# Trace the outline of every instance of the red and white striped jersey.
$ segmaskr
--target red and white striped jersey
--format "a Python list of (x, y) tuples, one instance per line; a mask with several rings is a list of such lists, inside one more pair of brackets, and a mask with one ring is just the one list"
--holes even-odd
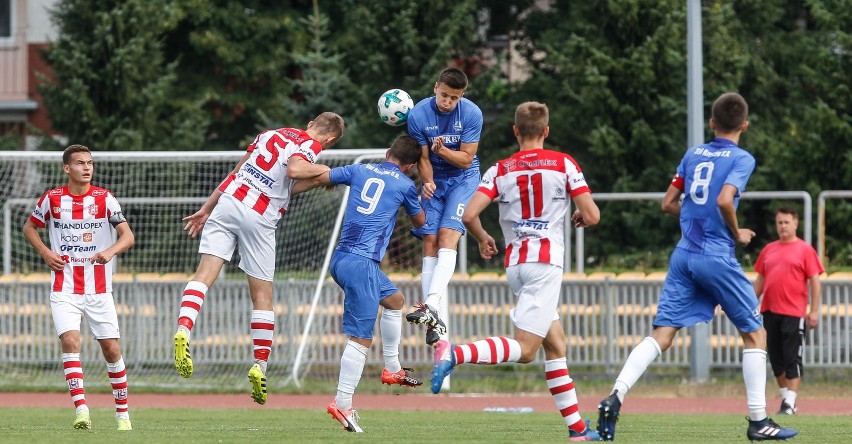
[(113, 261), (103, 264), (93, 264), (88, 260), (97, 253), (105, 250), (114, 244), (113, 229), (110, 223), (110, 218), (121, 213), (121, 207), (113, 195), (107, 189), (91, 186), (86, 195), (71, 195), (66, 185), (49, 191), (43, 195), (30, 216), (30, 221), (41, 228), (47, 227), (51, 249), (62, 257), (66, 262), (63, 272), (52, 272), (52, 291), (76, 294), (94, 294), (112, 292)]
[(546, 149), (522, 150), (490, 167), (482, 177), (478, 190), (493, 200), (498, 199), (500, 223), (506, 245), (505, 267), (522, 263), (535, 262), (549, 263), (560, 267), (564, 266), (564, 222), (570, 198), (590, 191), (580, 167), (570, 155)]
[(278, 221), (289, 205), (294, 181), (286, 177), (287, 165), (291, 156), (298, 156), (314, 164), (322, 148), (321, 144), (309, 136), (304, 130), (292, 128), (280, 128), (282, 129), (264, 131), (246, 148), (251, 155), (236, 174), (230, 175), (218, 188), (223, 192), (231, 195), (259, 213), (273, 223)]

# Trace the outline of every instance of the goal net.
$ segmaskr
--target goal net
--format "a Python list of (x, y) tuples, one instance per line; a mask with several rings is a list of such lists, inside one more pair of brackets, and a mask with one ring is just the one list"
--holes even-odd
[[(122, 346), (132, 385), (220, 390), (245, 388), (245, 374), (252, 362), (250, 327), (251, 304), (244, 273), (238, 269), (239, 258), (237, 253), (209, 292), (193, 333), (192, 352), (196, 372), (186, 381), (174, 371), (172, 342), (182, 291), (197, 266), (199, 238), (191, 239), (183, 230), (182, 218), (195, 212), (245, 153), (241, 151), (223, 152), (95, 152), (94, 184), (109, 189), (120, 203), (137, 240), (135, 246), (115, 260), (114, 292), (122, 335)], [(308, 371), (312, 377), (334, 380), (345, 340), (340, 331), (343, 296), (339, 288), (322, 273), (336, 239), (337, 221), (347, 188), (339, 187), (332, 191), (316, 189), (295, 197), (278, 226), (274, 291), (276, 330), (268, 373), (270, 388), (299, 380)], [(60, 152), (0, 152), (0, 206), (2, 213), (0, 244), (3, 261), (0, 291), (0, 386), (64, 386), (61, 368), (61, 350), (53, 327), (49, 303), (49, 272), (43, 260), (22, 237), (21, 229), (39, 197), (48, 189), (66, 184)], [(420, 243), (409, 234), (410, 222), (401, 211), (382, 270), (412, 277), (400, 283), (409, 304), (419, 296)], [(89, 387), (106, 385), (103, 357), (84, 320), (82, 359)], [(385, 150), (334, 149), (320, 153), (319, 162), (334, 167), (352, 163), (383, 161)], [(382, 363), (381, 344), (376, 340), (367, 365)], [(39, 231), (47, 244), (46, 229)]]

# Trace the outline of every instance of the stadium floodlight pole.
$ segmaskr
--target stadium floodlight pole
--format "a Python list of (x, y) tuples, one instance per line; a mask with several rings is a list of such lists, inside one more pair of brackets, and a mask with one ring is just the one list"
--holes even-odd
[[(319, 298), (322, 291), (332, 255), (335, 248), (344, 217), (348, 198), (351, 189), (347, 186), (343, 196), (323, 262), (323, 263), (312, 300), (310, 309), (296, 355), (294, 360), (292, 372), (288, 380), (292, 380), (296, 387), (301, 387), (299, 379), (298, 372), (307, 342), (307, 340), (314, 319)], [(361, 163), (365, 159), (377, 158), (384, 155), (384, 149), (378, 154), (364, 154), (356, 158), (353, 162), (353, 164)]]
[[(688, 146), (696, 146), (702, 144), (704, 139), (703, 86), (702, 37), (701, 4), (700, 0), (687, 0), (687, 92)], [(709, 380), (710, 355), (711, 351), (709, 342), (710, 334), (709, 323), (700, 323), (688, 329), (692, 339), (689, 346), (691, 378), (694, 382), (703, 383)]]

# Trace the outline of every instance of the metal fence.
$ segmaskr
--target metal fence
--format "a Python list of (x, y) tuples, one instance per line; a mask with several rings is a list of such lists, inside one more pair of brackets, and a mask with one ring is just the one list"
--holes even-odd
[[(572, 366), (585, 365), (604, 366), (614, 371), (620, 368), (631, 349), (650, 333), (663, 280), (659, 275), (636, 278), (629, 275), (602, 278), (566, 276), (559, 308), (568, 342), (568, 361)], [(114, 292), (118, 308), (124, 354), (137, 382), (153, 385), (168, 385), (178, 379), (174, 373), (172, 341), (184, 280), (146, 281), (116, 282)], [(8, 295), (0, 300), (0, 364), (6, 377), (23, 372), (58, 372), (60, 350), (51, 319), (47, 281), (32, 278), (0, 279), (0, 294)], [(221, 280), (210, 290), (193, 335), (192, 350), (198, 374), (218, 372), (244, 380), (242, 365), (250, 361), (251, 343), (249, 324), (251, 305), (245, 280)], [(481, 278), (471, 277), (456, 277), (450, 285), (450, 332), (452, 342), (462, 343), (497, 335), (512, 336), (514, 329), (508, 314), (515, 300), (504, 278)], [(808, 334), (804, 360), (806, 367), (852, 368), (852, 279), (824, 279), (820, 325)], [(276, 334), (270, 364), (270, 379), (285, 380), (301, 339), (316, 282), (291, 280), (275, 283)], [(322, 289), (315, 320), (309, 333), (302, 375), (311, 376), (312, 368), (337, 366), (346, 341), (341, 329), (343, 292), (328, 280)], [(742, 343), (733, 326), (720, 311), (709, 327), (710, 367), (717, 368), (739, 367)], [(432, 350), (424, 345), (422, 328), (404, 324), (400, 353), (402, 363), (424, 370), (432, 367)], [(689, 367), (690, 337), (686, 328), (679, 333), (672, 348), (655, 361), (654, 366)], [(83, 365), (103, 366), (99, 348), (84, 325)], [(418, 279), (397, 281), (409, 304), (422, 298)], [(381, 338), (377, 321), (375, 342), (368, 356), (368, 365), (382, 365)]]

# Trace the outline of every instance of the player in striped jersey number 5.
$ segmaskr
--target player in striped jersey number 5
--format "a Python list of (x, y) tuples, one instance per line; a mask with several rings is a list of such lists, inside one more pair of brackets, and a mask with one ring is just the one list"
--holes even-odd
[(291, 198), (293, 185), (296, 180), (313, 178), (329, 170), (328, 166), (315, 164), (320, 152), (333, 146), (344, 133), (344, 120), (333, 112), (324, 112), (308, 123), (305, 130), (294, 128), (283, 128), (261, 132), (248, 147), (246, 153), (231, 173), (214, 191), (199, 211), (185, 218), (185, 229), (192, 238), (201, 232), (199, 251), (200, 259), (195, 275), (186, 286), (181, 298), (177, 332), (174, 337), (175, 365), (178, 374), (188, 379), (192, 375), (194, 366), (190, 353), (190, 335), (209, 289), (214, 283), (226, 261), (230, 261), (235, 250), (239, 248), (240, 259), (239, 267), (246, 273), (253, 307), (250, 323), (254, 362), (248, 373), (252, 391), (252, 399), (259, 404), (265, 404), (267, 400), (266, 368), (272, 346), (275, 320), (272, 297), (276, 247), (275, 232), (277, 223), (286, 211)]
[[(80, 331), (82, 316), (86, 317), (93, 335), (99, 342), (105, 359), (114, 398), (118, 430), (131, 430), (127, 396), (127, 376), (119, 342), (120, 335), (116, 310), (112, 292), (113, 257), (131, 248), (136, 240), (115, 197), (107, 190), (91, 184), (94, 171), (94, 162), (90, 150), (86, 146), (74, 144), (66, 148), (63, 154), (63, 169), (68, 178), (67, 185), (49, 190), (39, 200), (35, 208), (23, 227), (24, 236), (45, 261), (52, 272), (50, 302), (55, 328), (61, 343), (63, 366), (66, 382), (76, 410), (73, 427), (77, 429), (91, 429), (91, 421), (85, 397), (84, 375), (80, 357), (81, 345)], [(36, 228), (45, 228), (49, 231), (50, 247), (45, 246)], [(119, 237), (113, 243), (113, 229)]]
[(457, 366), (463, 364), (495, 365), (506, 362), (529, 363), (535, 359), (538, 349), (543, 347), (545, 352), (545, 379), (568, 431), (569, 441), (591, 441), (600, 439), (597, 434), (580, 415), (575, 387), (567, 367), (565, 336), (557, 310), (559, 304), (564, 262), (564, 221), (571, 200), (577, 208), (570, 218), (577, 227), (587, 227), (597, 224), (601, 214), (594, 201), (581, 169), (574, 159), (567, 154), (543, 148), (549, 129), (548, 106), (537, 102), (526, 102), (517, 106), (513, 129), (521, 150), (508, 158), (500, 161), (487, 170), (463, 214), (463, 221), (470, 233), (478, 242), (481, 257), (489, 259), (498, 253), (494, 238), (485, 231), (478, 216), (495, 199), (499, 205), (499, 220), (505, 244), (505, 263), (508, 282), (518, 301), (510, 314), (515, 327), (514, 337), (492, 337), (449, 348), (434, 367), (431, 384), (433, 393), (440, 391), (444, 378)]

